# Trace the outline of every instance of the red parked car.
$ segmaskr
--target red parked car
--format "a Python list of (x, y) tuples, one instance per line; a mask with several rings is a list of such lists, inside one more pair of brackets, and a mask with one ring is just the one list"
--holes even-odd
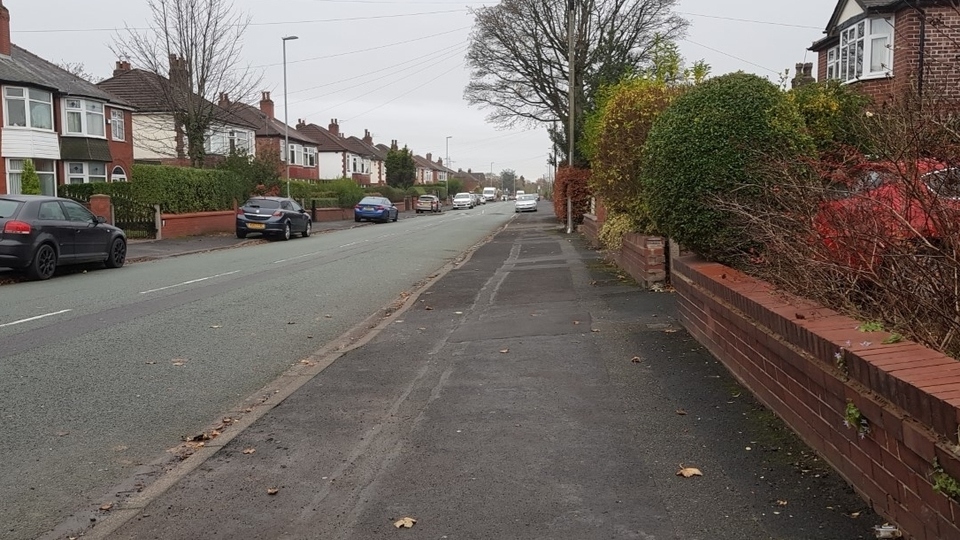
[(892, 253), (922, 252), (930, 245), (938, 245), (946, 235), (955, 236), (960, 228), (960, 169), (946, 167), (934, 161), (921, 161), (912, 171), (906, 171), (891, 164), (878, 164), (867, 170), (850, 185), (834, 190), (832, 198), (823, 203), (816, 216), (814, 225), (830, 259), (840, 264), (857, 269), (875, 269), (882, 263), (884, 255)]

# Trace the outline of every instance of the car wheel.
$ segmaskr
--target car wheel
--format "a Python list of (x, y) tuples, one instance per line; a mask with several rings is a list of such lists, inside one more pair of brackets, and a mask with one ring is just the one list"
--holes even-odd
[(399, 216), (399, 212), (397, 212), (392, 219), (393, 222), (397, 222)]
[(247, 233), (246, 232), (239, 229), (237, 229), (236, 232), (236, 237), (239, 239), (245, 239), (247, 235)]
[(50, 244), (41, 244), (35, 253), (27, 272), (30, 278), (36, 280), (46, 280), (53, 276), (56, 269), (57, 257), (55, 250)]
[(306, 238), (310, 236), (312, 231), (312, 223), (311, 221), (307, 221), (305, 227), (305, 229), (302, 233), (302, 238)]
[(291, 227), (289, 222), (284, 223), (284, 229), (282, 235), (281, 233), (280, 239), (285, 241), (290, 239), (291, 237)]
[(105, 263), (108, 268), (119, 268), (123, 266), (125, 262), (127, 251), (126, 241), (122, 238), (115, 238), (112, 243)]
[(361, 223), (361, 218), (357, 217), (355, 217), (355, 222), (359, 223), (360, 221)]
[(420, 214), (421, 212), (421, 210), (416, 210), (416, 214)]

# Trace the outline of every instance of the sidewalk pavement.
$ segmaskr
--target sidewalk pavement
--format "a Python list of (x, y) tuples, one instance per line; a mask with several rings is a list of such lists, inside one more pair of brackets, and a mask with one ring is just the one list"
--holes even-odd
[[(372, 336), (357, 346), (304, 359), (285, 379), (229, 413), (221, 433), (156, 481), (148, 474), (130, 481), (143, 491), (118, 489), (109, 509), (77, 517), (96, 521), (84, 538), (394, 539), (657, 539), (750, 540), (771, 538), (799, 540), (873, 538), (871, 527), (882, 523), (840, 478), (755, 401), (678, 325), (674, 295), (642, 290), (606, 264), (577, 237), (563, 234), (550, 215), (521, 215), (491, 240), (409, 299), (405, 307), (383, 319)], [(417, 520), (411, 530), (397, 530), (395, 523), (407, 517)], [(702, 476), (678, 476), (681, 467), (698, 469)]]

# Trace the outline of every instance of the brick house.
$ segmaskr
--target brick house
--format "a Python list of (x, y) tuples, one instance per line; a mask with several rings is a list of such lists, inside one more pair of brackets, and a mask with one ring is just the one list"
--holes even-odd
[(896, 96), (914, 90), (927, 97), (957, 101), (960, 97), (960, 63), (955, 60), (960, 52), (960, 8), (957, 3), (932, 0), (839, 0), (824, 31), (825, 36), (812, 44), (809, 50), (818, 53), (818, 81), (835, 79), (849, 84), (871, 97), (879, 104), (888, 103)]
[[(99, 88), (117, 96), (135, 107), (132, 117), (133, 129), (137, 135), (133, 142), (134, 159), (138, 162), (182, 166), (190, 166), (186, 136), (181, 126), (175, 121), (174, 114), (180, 93), (175, 91), (176, 81), (188, 76), (189, 67), (185, 61), (171, 54), (169, 79), (151, 71), (134, 68), (127, 61), (117, 61), (112, 77), (97, 84)], [(254, 136), (255, 126), (213, 103), (203, 99), (203, 114), (210, 113), (215, 120), (205, 136), (205, 149), (209, 162), (213, 163), (235, 151), (255, 155)]]
[(10, 42), (10, 12), (0, 1), (0, 90), (3, 96), (2, 119), (0, 126), (0, 194), (15, 194), (21, 191), (21, 175), (26, 160), (32, 160), (39, 175), (42, 194), (55, 195), (58, 184), (126, 181), (133, 161), (131, 105), (88, 82)]
[[(316, 140), (275, 118), (275, 106), (269, 92), (263, 91), (261, 97), (259, 108), (242, 103), (230, 102), (228, 95), (221, 95), (219, 103), (222, 108), (227, 108), (244, 120), (256, 126), (256, 141), (257, 155), (263, 157), (272, 155), (278, 157), (283, 167), (280, 175), (286, 177), (286, 164), (289, 159), (289, 173), (291, 180), (316, 181), (320, 179), (320, 164), (318, 160), (318, 144)], [(284, 147), (289, 139), (289, 149)]]

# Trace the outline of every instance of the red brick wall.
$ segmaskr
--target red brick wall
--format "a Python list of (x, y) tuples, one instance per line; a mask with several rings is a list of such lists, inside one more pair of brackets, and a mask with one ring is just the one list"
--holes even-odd
[[(933, 490), (930, 477), (934, 460), (956, 479), (960, 480), (960, 457), (956, 449), (960, 416), (960, 363), (914, 343), (881, 344), (888, 334), (859, 332), (856, 321), (802, 300), (787, 302), (768, 285), (729, 268), (688, 256), (673, 260), (671, 281), (678, 293), (680, 319), (692, 336), (715, 355), (755, 396), (780, 417), (839, 472), (876, 511), (897, 524), (910, 536), (919, 540), (960, 539), (960, 503)], [(846, 402), (851, 401), (869, 422), (870, 431), (862, 438), (843, 425)], [(840, 353), (846, 367), (838, 367), (834, 354)]]
[[(123, 111), (124, 115), (125, 135), (125, 141), (115, 141), (113, 138), (113, 127), (112, 123), (107, 125), (107, 134), (109, 147), (113, 162), (108, 165), (107, 173), (112, 179), (112, 172), (114, 167), (118, 166), (122, 167), (127, 176), (128, 181), (131, 179), (133, 161), (133, 146), (132, 115), (130, 111)], [(111, 118), (112, 108), (107, 107), (105, 112), (107, 120)]]
[(317, 208), (312, 221), (319, 222), (324, 222), (348, 220), (354, 218), (354, 213), (353, 209), (325, 208)]
[[(257, 156), (264, 157), (271, 155), (276, 156), (280, 156), (280, 151), (282, 138), (270, 137), (256, 137), (256, 148)], [(310, 181), (319, 180), (319, 164), (314, 167), (290, 166), (290, 178), (296, 180), (303, 180)], [(281, 161), (279, 173), (283, 179), (286, 175), (286, 164)]]
[(162, 222), (161, 238), (169, 238), (220, 233), (234, 233), (236, 229), (236, 213), (231, 210), (226, 211), (206, 212), (183, 214), (162, 214)]
[(578, 231), (583, 234), (591, 247), (596, 248), (600, 248), (599, 235), (599, 230), (602, 224), (595, 215), (585, 214), (583, 221), (578, 227)]
[(665, 239), (661, 237), (643, 235), (636, 233), (628, 233), (624, 235), (622, 247), (619, 251), (614, 253), (614, 259), (618, 266), (625, 271), (639, 283), (647, 287), (664, 282), (666, 278)]

